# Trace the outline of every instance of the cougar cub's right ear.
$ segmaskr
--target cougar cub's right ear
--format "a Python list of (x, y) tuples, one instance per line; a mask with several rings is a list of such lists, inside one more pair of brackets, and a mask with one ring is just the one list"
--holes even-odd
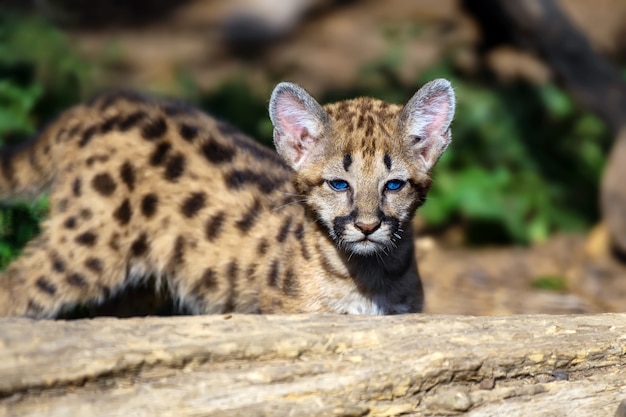
[(328, 122), (328, 116), (319, 103), (314, 99), (303, 89), (294, 83), (282, 82), (276, 86), (271, 96), (269, 108), (270, 118), (274, 126), (274, 144), (281, 157), (296, 171), (318, 154), (323, 150), (323, 138)]

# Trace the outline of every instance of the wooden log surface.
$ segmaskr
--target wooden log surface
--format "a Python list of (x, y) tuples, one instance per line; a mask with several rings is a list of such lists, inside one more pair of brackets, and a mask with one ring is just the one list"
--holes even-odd
[(106, 318), (70, 321), (33, 321), (26, 319), (0, 319), (0, 416), (268, 416), (384, 416), (407, 415), (527, 416), (615, 416), (620, 403), (626, 396), (626, 314), (558, 316), (540, 315), (485, 317), (416, 315), (382, 317), (321, 315), (265, 316), (242, 315), (120, 319)]

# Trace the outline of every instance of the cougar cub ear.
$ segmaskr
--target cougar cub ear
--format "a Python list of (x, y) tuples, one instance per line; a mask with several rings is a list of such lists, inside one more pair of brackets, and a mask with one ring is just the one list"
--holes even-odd
[(407, 147), (413, 151), (423, 165), (426, 171), (430, 170), (438, 160), (441, 155), (451, 141), (450, 125), (454, 116), (455, 108), (455, 96), (450, 81), (443, 79), (436, 79), (423, 86), (405, 105), (400, 116), (400, 130), (403, 134)]
[(274, 144), (279, 154), (294, 170), (298, 170), (305, 163), (321, 152), (323, 147), (322, 139), (328, 123), (328, 116), (319, 103), (314, 99), (303, 89), (294, 83), (282, 82), (276, 86), (271, 96), (269, 107), (270, 118), (274, 127)]

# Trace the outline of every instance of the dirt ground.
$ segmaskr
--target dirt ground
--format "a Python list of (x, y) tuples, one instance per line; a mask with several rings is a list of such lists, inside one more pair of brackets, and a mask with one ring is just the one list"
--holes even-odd
[[(122, 22), (113, 29), (108, 25), (76, 26), (67, 31), (85, 57), (96, 59), (114, 48), (115, 56), (101, 67), (101, 85), (130, 87), (176, 93), (180, 72), (184, 71), (199, 88), (208, 92), (235, 75), (248, 82), (261, 94), (268, 94), (276, 78), (296, 81), (315, 94), (355, 83), (366, 65), (383, 57), (392, 49), (404, 56), (397, 69), (400, 79), (411, 79), (444, 57), (451, 59), (458, 68), (470, 72), (483, 63), (491, 68), (505, 81), (521, 77), (540, 83), (551, 79), (550, 70), (538, 59), (526, 53), (504, 47), (496, 48), (483, 57), (476, 52), (481, 35), (473, 20), (463, 11), (460, 0), (409, 0), (315, 1), (304, 17), (271, 42), (260, 42), (246, 51), (226, 41), (225, 28), (235, 9), (245, 9), (247, 0), (227, 1), (186, 1), (155, 20), (139, 25)], [(533, 247), (491, 247), (477, 249), (447, 246), (435, 238), (426, 236), (418, 239), (418, 256), (426, 294), (426, 312), (451, 314), (490, 315), (525, 313), (584, 313), (626, 310), (626, 264), (611, 253), (604, 230), (600, 226), (585, 236), (556, 236), (549, 241)], [(626, 3), (612, 0), (591, 3), (583, 0), (559, 1), (565, 11), (590, 39), (595, 48), (609, 55), (626, 51), (622, 40), (626, 27)], [(100, 312), (112, 312), (108, 306)]]

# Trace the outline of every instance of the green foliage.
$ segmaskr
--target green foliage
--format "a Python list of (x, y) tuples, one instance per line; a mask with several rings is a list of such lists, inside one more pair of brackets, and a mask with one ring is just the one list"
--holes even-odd
[(531, 286), (538, 289), (559, 292), (567, 290), (566, 278), (559, 276), (546, 275), (537, 277), (532, 281)]
[(608, 131), (598, 119), (579, 110), (564, 92), (553, 85), (538, 87), (529, 85), (485, 86), (478, 82), (469, 82), (451, 75), (458, 99), (457, 115), (453, 127), (453, 142), (436, 169), (433, 188), (427, 203), (420, 211), (431, 225), (441, 225), (458, 217), (470, 225), (470, 240), (478, 243), (492, 240), (490, 233), (500, 229), (487, 227), (471, 228), (472, 223), (497, 225), (504, 230), (503, 240), (525, 243), (543, 240), (557, 230), (582, 230), (598, 219), (597, 202), (598, 185), (610, 139)]

